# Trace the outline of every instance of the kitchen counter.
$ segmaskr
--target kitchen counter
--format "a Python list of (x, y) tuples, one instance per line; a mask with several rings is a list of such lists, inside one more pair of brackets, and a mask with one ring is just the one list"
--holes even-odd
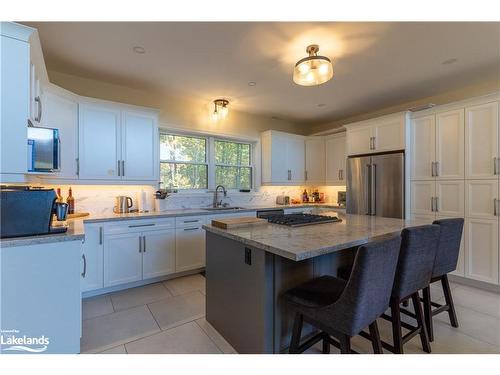
[(403, 228), (425, 223), (410, 220), (387, 218), (373, 216), (344, 214), (337, 212), (326, 212), (322, 215), (337, 215), (343, 222), (318, 224), (292, 228), (283, 225), (271, 224), (230, 229), (223, 229), (207, 225), (202, 226), (207, 231), (294, 261), (299, 261), (353, 247), (358, 246), (389, 234), (400, 232)]

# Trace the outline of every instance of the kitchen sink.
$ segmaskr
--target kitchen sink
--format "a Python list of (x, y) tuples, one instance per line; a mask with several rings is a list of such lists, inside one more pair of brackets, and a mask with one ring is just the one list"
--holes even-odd
[(214, 207), (202, 208), (203, 210), (212, 211), (217, 211), (234, 210), (240, 210), (245, 209), (244, 207), (230, 206), (228, 207)]

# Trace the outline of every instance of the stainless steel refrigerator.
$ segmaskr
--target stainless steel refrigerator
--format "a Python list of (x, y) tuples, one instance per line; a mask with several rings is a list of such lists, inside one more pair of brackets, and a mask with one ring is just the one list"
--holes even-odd
[(391, 153), (347, 158), (347, 213), (352, 214), (368, 215), (397, 218), (404, 218), (404, 205), (405, 199), (404, 195), (405, 173), (404, 152)]

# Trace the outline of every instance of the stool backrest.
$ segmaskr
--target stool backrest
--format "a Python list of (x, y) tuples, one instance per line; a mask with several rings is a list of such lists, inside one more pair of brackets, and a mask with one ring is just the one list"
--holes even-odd
[(434, 221), (433, 224), (440, 225), (440, 237), (433, 270), (432, 277), (438, 277), (454, 271), (456, 269), (460, 248), (464, 223), (464, 218), (452, 218), (450, 219), (442, 219)]
[(373, 242), (359, 247), (356, 254), (351, 274), (343, 293), (335, 303), (327, 307), (335, 317), (335, 323), (343, 332), (352, 336), (357, 334), (381, 315), (388, 307), (396, 269), (401, 240), (399, 234), (383, 240)]
[(392, 297), (401, 299), (406, 297), (429, 285), (436, 255), (439, 240), (440, 226), (432, 224), (402, 229), (401, 238), (401, 248), (398, 261), (392, 294)]

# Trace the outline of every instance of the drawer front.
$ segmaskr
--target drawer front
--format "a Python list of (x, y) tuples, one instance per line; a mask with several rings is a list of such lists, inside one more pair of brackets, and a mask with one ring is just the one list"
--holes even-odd
[(205, 224), (207, 216), (186, 216), (182, 217), (176, 217), (175, 222), (175, 224), (176, 228), (195, 227)]
[(106, 223), (104, 230), (104, 234), (115, 234), (137, 232), (156, 230), (171, 229), (175, 228), (175, 218), (164, 218), (160, 219), (152, 219), (130, 220), (122, 222), (112, 223)]

